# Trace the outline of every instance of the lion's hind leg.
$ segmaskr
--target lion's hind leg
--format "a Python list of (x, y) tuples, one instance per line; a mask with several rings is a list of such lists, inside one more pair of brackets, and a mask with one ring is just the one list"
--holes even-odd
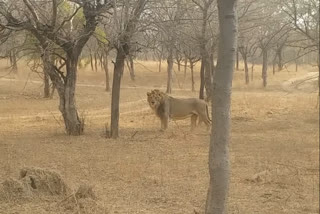
[(196, 128), (197, 118), (198, 120), (198, 115), (196, 114), (192, 114), (191, 119), (191, 130), (194, 130), (195, 126)]

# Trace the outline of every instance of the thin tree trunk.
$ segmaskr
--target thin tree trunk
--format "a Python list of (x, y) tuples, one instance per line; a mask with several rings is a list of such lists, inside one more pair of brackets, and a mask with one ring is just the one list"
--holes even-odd
[(237, 48), (236, 55), (236, 70), (239, 70), (239, 52)]
[(282, 47), (278, 52), (278, 71), (281, 71), (283, 69), (282, 56)]
[(181, 70), (181, 60), (177, 60), (178, 72), (182, 71)]
[(191, 78), (191, 82), (192, 86), (191, 84), (192, 87), (191, 88), (193, 93), (195, 91), (195, 87), (194, 74), (194, 65), (191, 59), (189, 60), (190, 64)]
[(273, 64), (272, 62), (273, 66), (273, 75), (275, 75), (276, 69), (276, 55), (273, 60)]
[(200, 86), (199, 97), (200, 99), (204, 99), (204, 95), (205, 81), (205, 66), (203, 61), (205, 60), (203, 58), (201, 61), (200, 76)]
[(237, 22), (236, 21), (236, 0), (218, 0), (219, 27), (220, 31), (220, 36), (218, 58), (217, 68), (215, 73), (212, 108), (212, 125), (209, 152), (209, 164), (210, 182), (208, 190), (205, 214), (223, 214), (227, 213), (226, 208), (228, 196), (230, 167), (229, 160), (229, 149), (228, 147), (230, 139), (230, 116), (231, 94), (233, 72), (235, 67), (236, 43)]
[(13, 73), (16, 74), (18, 73), (17, 58), (15, 49), (14, 51), (13, 49), (10, 53), (11, 58), (10, 60)]
[(49, 98), (50, 96), (50, 83), (49, 79), (50, 80), (49, 76), (45, 70), (43, 71), (44, 75), (44, 98)]
[(104, 70), (105, 72), (105, 89), (108, 93), (110, 90), (110, 79), (109, 74), (108, 59), (108, 51), (105, 51), (104, 58), (102, 61)]
[(163, 50), (163, 48), (161, 48), (160, 57), (159, 58), (159, 62), (158, 71), (161, 72), (162, 68), (161, 70), (162, 64)]
[(206, 55), (205, 66), (205, 81), (206, 97), (207, 95), (206, 99), (207, 101), (211, 101), (212, 95), (212, 72), (211, 67), (208, 60), (208, 55)]
[(93, 57), (90, 49), (90, 60), (91, 70), (94, 71), (93, 61)]
[(184, 62), (184, 80), (186, 77), (187, 69), (187, 65), (188, 61), (187, 57), (185, 57)]
[(132, 56), (129, 56), (128, 59), (129, 64), (128, 65), (129, 69), (130, 77), (132, 81), (135, 81), (135, 75), (134, 64)]
[(169, 49), (169, 51), (167, 61), (167, 88), (166, 93), (172, 93), (172, 82), (173, 66), (173, 50), (171, 46)]
[(98, 58), (96, 52), (94, 55), (94, 59), (95, 63), (94, 64), (95, 68), (95, 72), (99, 71), (98, 70)]
[(120, 90), (121, 80), (124, 68), (125, 58), (126, 57), (124, 52), (122, 48), (119, 48), (117, 51), (116, 61), (114, 67), (114, 71), (112, 89), (111, 111), (112, 112), (111, 117), (111, 137), (115, 139), (119, 137), (119, 110), (120, 94)]
[(267, 50), (263, 50), (262, 52), (263, 58), (262, 74), (263, 83), (263, 87), (266, 87), (267, 85), (267, 75), (268, 59), (268, 55)]
[(254, 66), (255, 66), (254, 62), (252, 62), (251, 67), (251, 81), (253, 81), (254, 77)]
[(162, 68), (162, 59), (160, 59), (159, 62), (158, 71), (161, 72)]
[(244, 68), (245, 72), (245, 84), (248, 85), (249, 83), (249, 71), (248, 66), (247, 57), (242, 57), (244, 62), (244, 66), (245, 70)]

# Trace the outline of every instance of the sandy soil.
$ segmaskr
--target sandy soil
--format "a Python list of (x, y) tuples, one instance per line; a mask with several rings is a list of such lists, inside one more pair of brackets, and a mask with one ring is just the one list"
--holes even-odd
[[(137, 62), (137, 79), (132, 83), (126, 70), (124, 76), (121, 94), (120, 137), (117, 141), (105, 138), (105, 127), (110, 121), (110, 94), (104, 91), (104, 73), (85, 70), (79, 70), (79, 83), (76, 94), (78, 110), (86, 119), (85, 135), (71, 138), (64, 133), (63, 124), (58, 109), (58, 100), (56, 96), (52, 100), (41, 98), (42, 86), (38, 76), (21, 67), (18, 76), (6, 75), (3, 62), (0, 68), (0, 76), (4, 76), (0, 81), (0, 182), (10, 177), (17, 177), (20, 169), (24, 167), (40, 167), (58, 171), (67, 184), (74, 189), (83, 183), (93, 185), (101, 213), (123, 213), (170, 214), (203, 213), (208, 185), (208, 151), (209, 135), (204, 126), (199, 126), (193, 133), (189, 131), (189, 120), (171, 122), (166, 133), (159, 132), (160, 123), (149, 108), (146, 99), (146, 92), (152, 88), (165, 87), (166, 81), (165, 67), (161, 73), (156, 72), (157, 64), (153, 62)], [(270, 73), (268, 88), (262, 89), (260, 67), (256, 66), (253, 82), (248, 86), (244, 85), (243, 71), (235, 71), (232, 100), (232, 141), (230, 146), (231, 164), (231, 173), (229, 203), (229, 213), (290, 214), (317, 213), (319, 209), (319, 126), (317, 102), (317, 94), (308, 92), (286, 92), (282, 86), (284, 81), (306, 75), (312, 68), (306, 67), (298, 72), (281, 71), (274, 76)], [(78, 213), (79, 210), (66, 210), (61, 205), (61, 198), (52, 200), (10, 201), (4, 200), (0, 201), (0, 213)], [(196, 97), (198, 92), (191, 92), (189, 71), (185, 80), (182, 72), (175, 71), (174, 96)], [(86, 213), (100, 213), (95, 210), (87, 210)], [(26, 77), (33, 81), (25, 81)], [(198, 72), (196, 80), (198, 84)]]

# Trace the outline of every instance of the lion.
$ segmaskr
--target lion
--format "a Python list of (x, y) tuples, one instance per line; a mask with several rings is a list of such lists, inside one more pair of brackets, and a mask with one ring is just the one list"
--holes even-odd
[(211, 122), (208, 111), (208, 107), (207, 103), (203, 100), (196, 98), (175, 98), (168, 95), (164, 93), (157, 89), (147, 92), (147, 99), (150, 107), (160, 119), (161, 123), (161, 129), (162, 131), (168, 128), (169, 118), (174, 120), (178, 120), (187, 118), (191, 117), (191, 131), (195, 128), (197, 120), (199, 119), (199, 124), (203, 121), (209, 130)]

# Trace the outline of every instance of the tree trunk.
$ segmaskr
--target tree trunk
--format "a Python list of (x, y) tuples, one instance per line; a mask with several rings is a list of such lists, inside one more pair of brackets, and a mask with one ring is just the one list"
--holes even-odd
[(93, 61), (93, 57), (90, 49), (90, 63), (92, 71), (94, 71)]
[(94, 58), (95, 64), (94, 62), (95, 68), (95, 72), (99, 71), (98, 70), (98, 58), (96, 53), (94, 54)]
[(283, 69), (282, 56), (282, 47), (278, 52), (278, 71), (281, 71)]
[[(76, 136), (82, 134), (84, 129), (84, 122), (79, 118), (77, 110), (75, 103), (75, 91), (77, 76), (77, 71), (78, 57), (70, 55), (67, 56), (66, 65), (67, 74), (63, 79), (54, 69), (54, 60), (51, 60), (50, 52), (46, 51), (43, 51), (42, 58), (44, 64), (44, 69), (49, 76), (53, 84), (56, 88), (58, 92), (60, 102), (59, 105), (59, 109), (62, 114), (64, 121), (67, 134)], [(44, 50), (48, 48), (46, 44), (41, 48)]]
[(195, 86), (193, 85), (195, 85), (194, 78), (194, 65), (192, 60), (190, 58), (189, 62), (190, 64), (191, 76), (192, 92), (196, 91), (195, 90)]
[(239, 52), (237, 48), (236, 55), (236, 70), (239, 70)]
[(218, 61), (214, 80), (214, 84), (212, 108), (212, 124), (209, 154), (209, 164), (210, 182), (208, 190), (205, 214), (222, 214), (227, 213), (226, 206), (228, 197), (230, 165), (229, 164), (229, 151), (228, 147), (230, 139), (230, 113), (231, 93), (233, 72), (235, 67), (236, 43), (236, 34), (237, 30), (236, 15), (236, 0), (218, 0), (219, 27), (220, 31), (220, 35), (218, 57)]
[(273, 64), (272, 62), (273, 66), (273, 75), (275, 75), (276, 69), (276, 55), (273, 60)]
[(134, 57), (130, 56), (128, 58), (129, 66), (128, 64), (129, 69), (130, 77), (133, 82), (135, 79), (135, 74), (134, 65), (133, 58)]
[(75, 93), (77, 74), (77, 65), (78, 61), (77, 57), (69, 57), (69, 60), (68, 58), (66, 64), (67, 74), (67, 78), (65, 79), (64, 90), (63, 96), (60, 96), (60, 104), (59, 108), (63, 116), (66, 128), (67, 134), (76, 136), (82, 134), (84, 129), (84, 121), (81, 121), (81, 120), (78, 115), (77, 109), (75, 103)]
[(108, 51), (105, 51), (104, 58), (102, 61), (104, 70), (105, 72), (105, 89), (108, 93), (110, 90), (110, 79), (109, 75), (108, 60)]
[(160, 53), (159, 62), (158, 71), (161, 72), (162, 62), (163, 53), (163, 49), (162, 47)]
[(252, 62), (251, 67), (251, 81), (253, 81), (254, 77), (254, 66), (255, 66), (254, 62)]
[(268, 55), (267, 50), (263, 49), (265, 50), (262, 50), (263, 60), (262, 71), (263, 87), (266, 87), (267, 85), (267, 75), (268, 59)]
[(112, 93), (111, 110), (112, 114), (111, 115), (111, 136), (114, 140), (115, 139), (119, 137), (119, 112), (120, 92), (120, 88), (122, 75), (123, 73), (125, 60), (126, 56), (124, 50), (120, 47), (117, 51), (116, 61), (114, 67), (114, 71), (112, 89)]
[(245, 84), (248, 85), (249, 83), (249, 71), (248, 66), (247, 57), (242, 57), (244, 62), (245, 77)]
[(177, 59), (178, 72), (182, 71), (181, 70), (181, 60), (179, 59)]
[(172, 94), (172, 82), (173, 66), (173, 50), (171, 46), (169, 49), (169, 51), (167, 61), (167, 88), (166, 93), (170, 94), (171, 92)]
[(10, 53), (10, 61), (13, 73), (16, 74), (18, 73), (17, 58), (16, 54), (17, 54), (15, 50), (11, 50)]
[(187, 69), (187, 65), (188, 61), (187, 57), (185, 57), (184, 62), (184, 80), (186, 77)]
[(208, 55), (206, 55), (205, 66), (205, 81), (206, 97), (207, 95), (206, 99), (207, 101), (211, 101), (212, 95), (212, 88), (213, 90), (212, 81), (212, 72), (211, 67), (209, 63), (211, 63), (208, 60)]
[(44, 78), (44, 98), (49, 98), (50, 96), (50, 83), (49, 79), (50, 80), (49, 76), (45, 70), (43, 70)]
[(205, 66), (203, 60), (205, 59), (201, 59), (200, 77), (200, 86), (199, 97), (200, 99), (204, 99), (204, 89), (205, 81), (204, 83), (205, 79)]
[(159, 60), (158, 71), (161, 72), (162, 66), (162, 59)]

